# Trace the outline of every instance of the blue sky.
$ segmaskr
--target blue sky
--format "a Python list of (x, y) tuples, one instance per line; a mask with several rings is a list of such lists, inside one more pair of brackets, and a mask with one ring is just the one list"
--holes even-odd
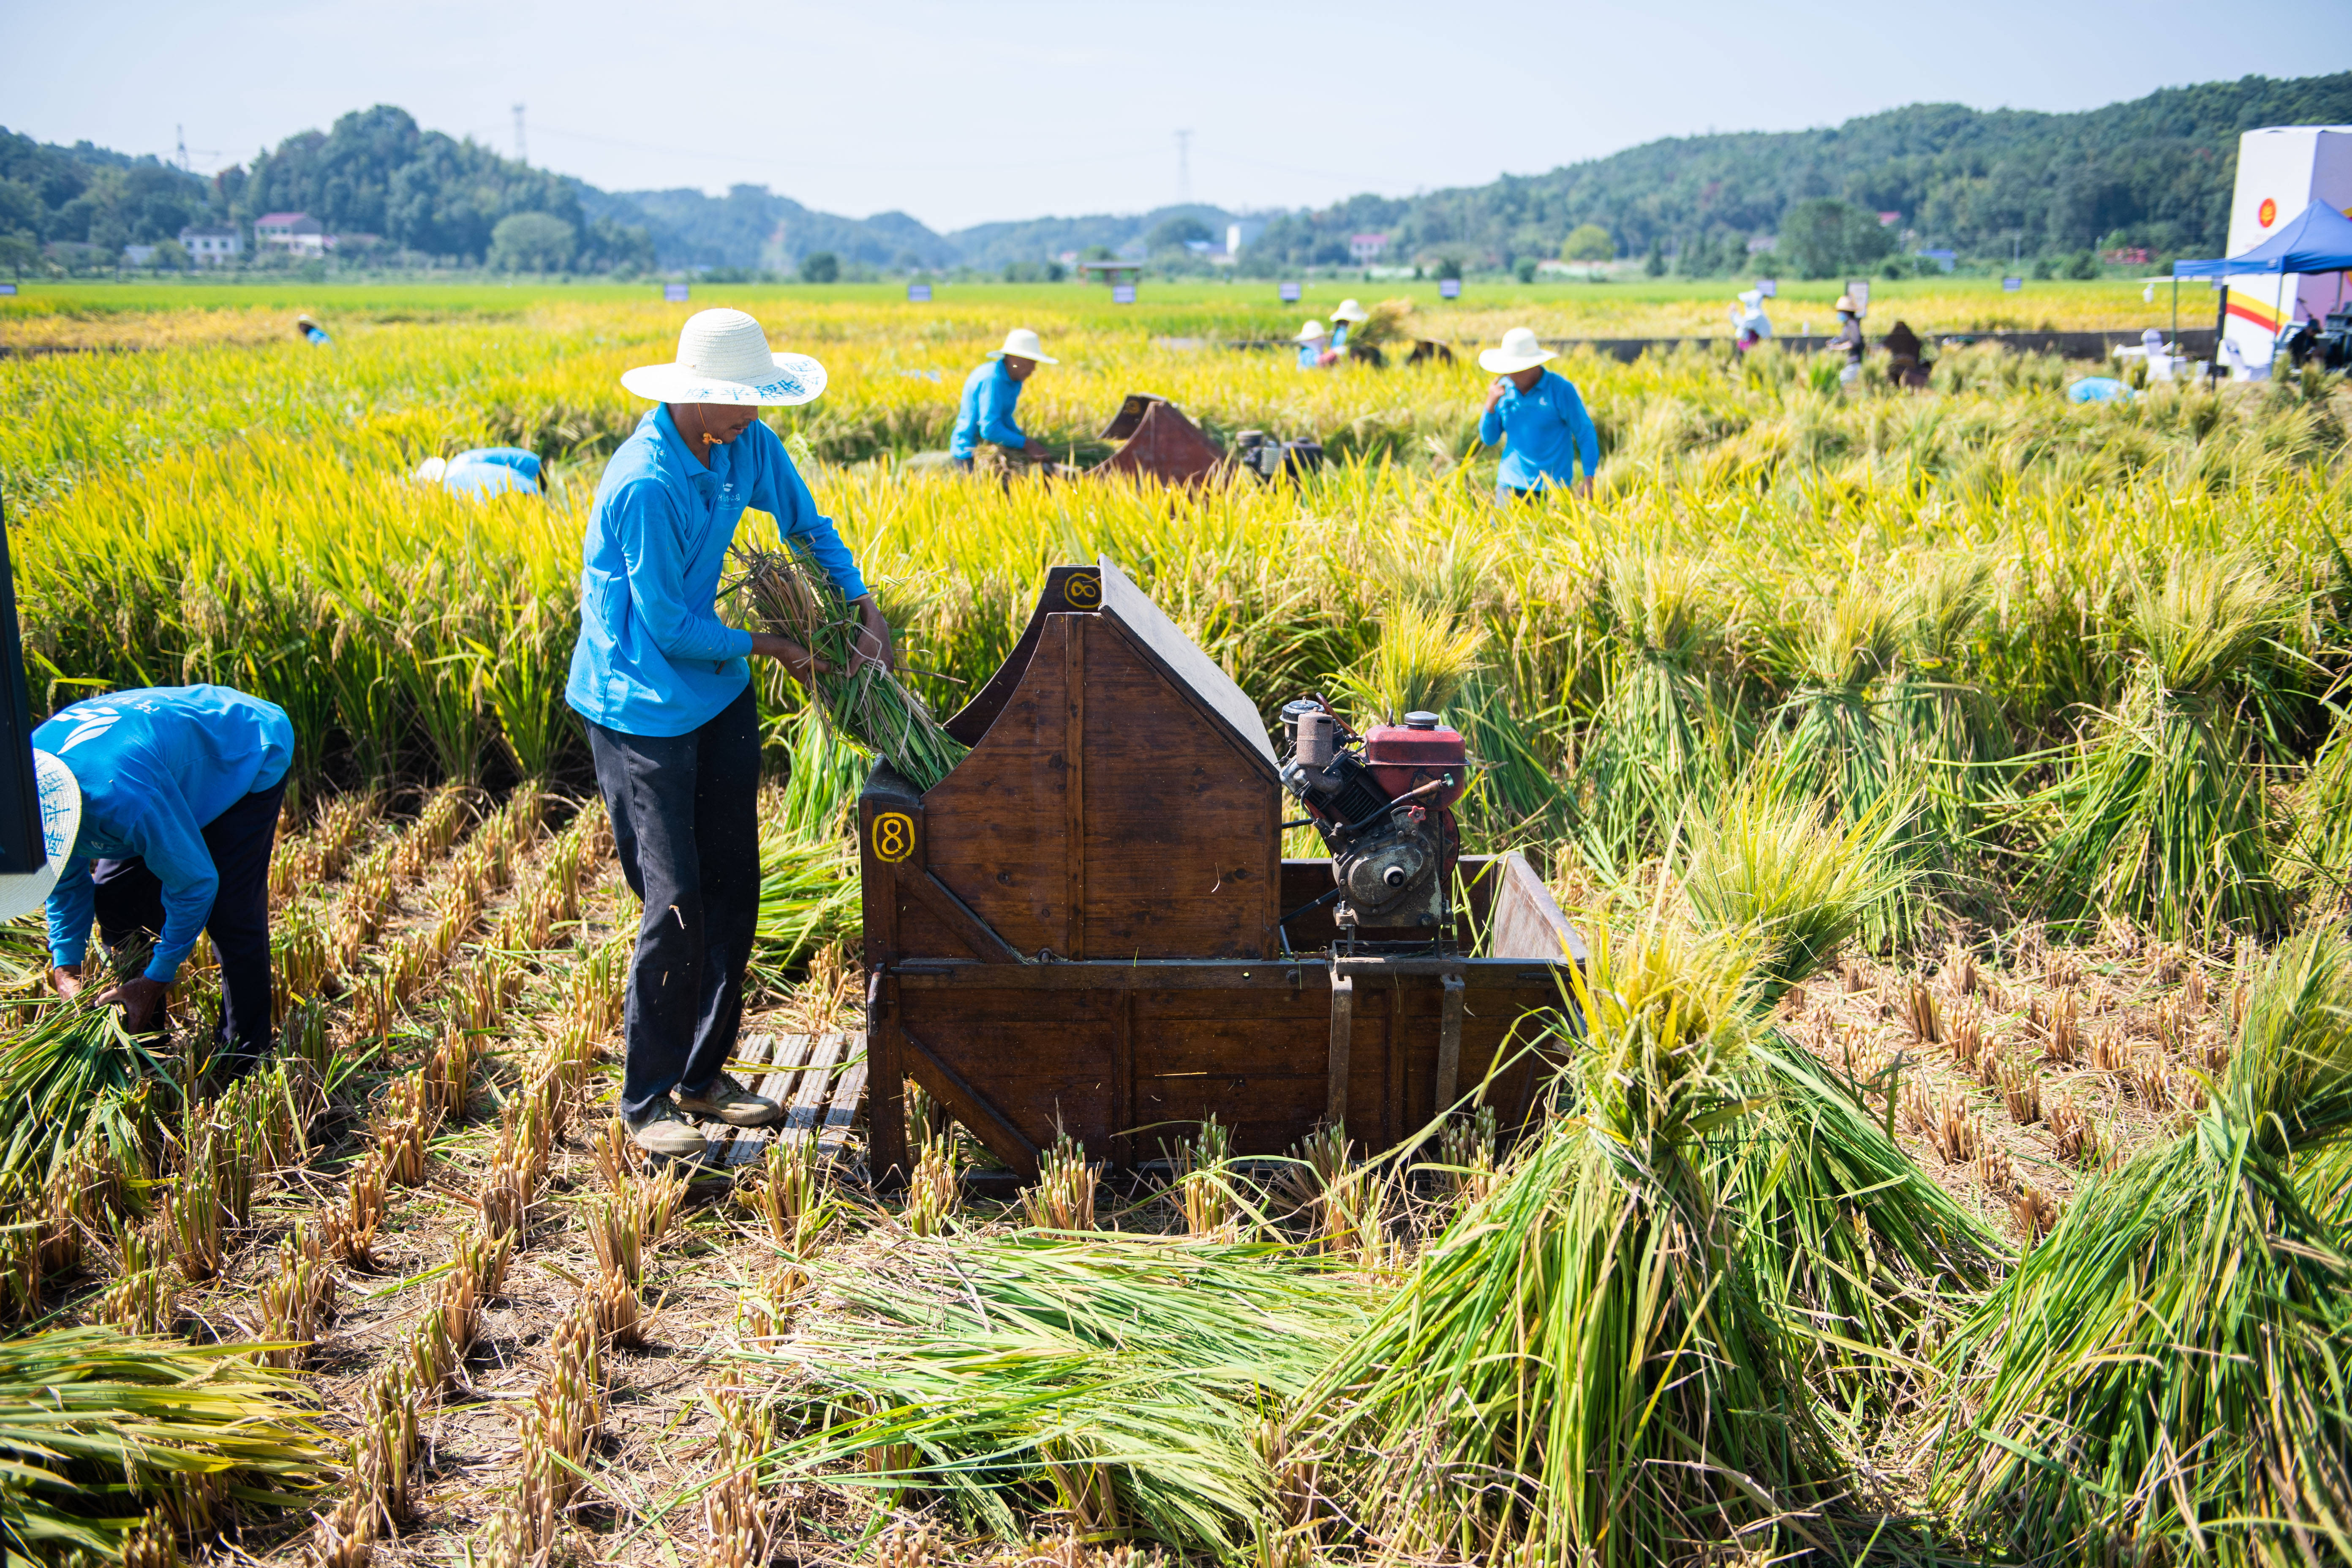
[(615, 4), (614, 0), (418, 0), (389, 6), (258, 0), (239, 4), (6, 0), (0, 64), (0, 124), (40, 138), (171, 154), (181, 125), (198, 169), (235, 161), (357, 106), (396, 102), (433, 127), (513, 150), (513, 103), (524, 102), (530, 160), (614, 189), (761, 183), (817, 208), (859, 216), (896, 207), (944, 230), (987, 219), (1147, 208), (1179, 197), (1178, 131), (1190, 131), (1189, 194), (1232, 207), (1314, 205), (1366, 189), (1393, 195), (1536, 172), (1660, 137), (1723, 129), (1801, 129), (1921, 100), (2063, 111), (2202, 79), (2317, 74), (2352, 68), (2352, 5), (2313, 0), (2189, 4), (1754, 5), (1296, 0), (863, 0), (856, 5)]

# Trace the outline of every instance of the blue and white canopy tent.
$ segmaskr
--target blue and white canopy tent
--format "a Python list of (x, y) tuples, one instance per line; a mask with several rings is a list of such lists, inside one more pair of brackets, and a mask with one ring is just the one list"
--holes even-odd
[[(2176, 335), (2178, 318), (2178, 285), (2182, 278), (2204, 278), (2220, 281), (2225, 292), (2221, 314), (2224, 324), (2232, 314), (2268, 331), (2274, 353), (2277, 341), (2290, 327), (2284, 304), (2288, 277), (2352, 270), (2352, 218), (2323, 201), (2315, 201), (2271, 237), (2236, 257), (2218, 259), (2183, 259), (2173, 262)], [(2276, 277), (2274, 304), (2266, 311), (2256, 302), (2232, 304), (2229, 299), (2229, 278)]]

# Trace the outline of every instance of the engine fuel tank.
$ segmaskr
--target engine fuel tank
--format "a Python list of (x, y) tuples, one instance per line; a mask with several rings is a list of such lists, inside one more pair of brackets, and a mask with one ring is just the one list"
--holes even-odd
[(1364, 760), (1376, 783), (1393, 799), (1442, 776), (1451, 775), (1453, 783), (1415, 802), (1435, 808), (1454, 805), (1466, 789), (1469, 778), (1468, 762), (1463, 739), (1455, 730), (1443, 726), (1438, 714), (1418, 711), (1406, 714), (1402, 725), (1374, 725), (1364, 733)]

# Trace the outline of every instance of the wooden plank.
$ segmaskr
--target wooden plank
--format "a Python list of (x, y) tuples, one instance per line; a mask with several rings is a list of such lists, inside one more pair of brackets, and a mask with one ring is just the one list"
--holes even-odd
[(845, 1055), (848, 1036), (836, 1030), (815, 1037), (812, 1055), (799, 1076), (798, 1088), (788, 1103), (777, 1134), (790, 1142), (799, 1142), (813, 1135), (829, 1098), (834, 1069)]
[[(1214, 961), (1136, 960), (1008, 966), (954, 961), (908, 961), (893, 967), (892, 981), (910, 991), (1055, 991), (1111, 993), (1119, 990), (1265, 993), (1299, 989), (1315, 993), (1327, 986), (1333, 963), (1319, 957), (1291, 965), (1277, 960)], [(1531, 1005), (1559, 1005), (1569, 967), (1528, 960), (1381, 959), (1358, 957), (1337, 960), (1339, 972), (1377, 979), (1391, 975), (1411, 978), (1433, 999), (1438, 976), (1462, 974), (1475, 998), (1486, 997), (1490, 1005), (1507, 1005), (1513, 996), (1528, 998)], [(1295, 988), (1289, 974), (1297, 968), (1299, 984)]]
[(1583, 944), (1547, 888), (1521, 855), (1514, 852), (1502, 856), (1504, 882), (1496, 896), (1489, 951), (1496, 957), (1565, 960), (1581, 966), (1588, 958)]
[(1039, 1169), (1039, 1148), (979, 1092), (911, 1034), (901, 1027), (898, 1034), (911, 1054), (914, 1074), (946, 1108), (1006, 1165), (1034, 1180)]
[(753, 1092), (782, 1104), (791, 1089), (801, 1067), (806, 1062), (813, 1037), (806, 1034), (794, 1033), (775, 1037), (771, 1068), (753, 1088)]
[(854, 1124), (867, 1079), (868, 1063), (862, 1050), (840, 1072), (819, 1129), (819, 1153), (825, 1159), (838, 1158)]
[(1326, 1119), (1328, 1125), (1338, 1127), (1345, 1124), (1350, 1079), (1353, 1010), (1355, 982), (1350, 975), (1335, 975), (1331, 984)]
[(899, 867), (897, 875), (900, 889), (940, 921), (978, 961), (992, 963), (1020, 963), (1024, 958), (958, 896), (928, 869), (909, 864)]
[(1062, 749), (1066, 765), (1064, 793), (1064, 841), (1066, 888), (1066, 932), (1062, 952), (1067, 959), (1083, 960), (1086, 956), (1087, 849), (1085, 808), (1086, 726), (1086, 646), (1089, 623), (1099, 625), (1100, 616), (1055, 616), (1061, 634), (1065, 664)]
[(904, 1055), (895, 985), (884, 972), (877, 970), (869, 975), (866, 1017), (869, 1074), (867, 1163), (869, 1179), (877, 1188), (901, 1184), (912, 1169), (907, 1149), (903, 1088)]
[(1436, 1109), (1441, 1114), (1450, 1108), (1458, 1094), (1465, 984), (1460, 975), (1446, 975), (1442, 978), (1443, 992), (1441, 1021), (1435, 1085)]
[(1013, 651), (979, 691), (942, 726), (952, 737), (969, 746), (977, 746), (1012, 696), (1027, 669), (1049, 615), (1065, 610), (1095, 611), (1102, 600), (1098, 570), (1088, 563), (1050, 566), (1037, 602)]
[(1131, 1130), (1138, 1123), (1135, 1110), (1136, 1062), (1133, 1031), (1133, 994), (1126, 993), (1117, 999), (1113, 1016), (1115, 1032), (1111, 1065), (1111, 1090), (1112, 1158), (1120, 1168), (1131, 1168), (1137, 1159)]

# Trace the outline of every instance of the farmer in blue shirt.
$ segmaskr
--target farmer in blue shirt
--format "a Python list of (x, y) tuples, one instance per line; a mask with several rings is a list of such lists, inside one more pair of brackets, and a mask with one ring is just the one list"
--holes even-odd
[(633, 368), (621, 378), (627, 391), (658, 403), (605, 466), (583, 544), (582, 625), (565, 696), (584, 720), (624, 872), (644, 910), (627, 990), (621, 1114), (639, 1147), (672, 1158), (699, 1157), (706, 1141), (679, 1113), (745, 1126), (774, 1121), (780, 1108), (747, 1091), (721, 1070), (735, 1042), (758, 904), (760, 734), (746, 656), (778, 658), (803, 680), (814, 670), (809, 651), (785, 637), (730, 627), (717, 618), (716, 595), (726, 555), (746, 507), (763, 510), (861, 610), (860, 662), (890, 663), (888, 630), (856, 565), (757, 407), (806, 404), (824, 391), (824, 369), (806, 355), (772, 353), (758, 321), (738, 310), (710, 310), (685, 323), (675, 363)]
[(153, 943), (144, 972), (109, 989), (132, 1033), (147, 1030), (201, 931), (210, 931), (220, 969), (224, 1009), (215, 1044), (226, 1047), (228, 1072), (246, 1071), (269, 1052), (272, 1016), (267, 874), (294, 742), (291, 722), (281, 708), (224, 687), (200, 685), (123, 691), (71, 704), (34, 731), (33, 743), (42, 773), (65, 778), (42, 777), (44, 815), (70, 809), (67, 801), (78, 795), (79, 815), (46, 901), (54, 983), (68, 998), (80, 991), (93, 916), (107, 947), (117, 950), (143, 935)]
[(1480, 441), (1488, 446), (1508, 443), (1499, 470), (1496, 499), (1499, 502), (1575, 483), (1575, 468), (1580, 458), (1583, 468), (1582, 490), (1589, 500), (1599, 454), (1596, 431), (1574, 384), (1542, 366), (1555, 355), (1541, 345), (1530, 329), (1513, 328), (1505, 334), (1499, 348), (1481, 353), (1480, 365), (1496, 375), (1479, 427)]
[(1023, 454), (1034, 461), (1051, 461), (1050, 451), (1041, 443), (1024, 435), (1013, 419), (1022, 386), (1040, 363), (1054, 364), (1059, 362), (1044, 354), (1038, 334), (1030, 328), (1016, 328), (1009, 331), (1003, 346), (968, 376), (961, 392), (957, 421), (950, 442), (950, 458), (960, 468), (971, 468), (977, 445), (987, 443)]

